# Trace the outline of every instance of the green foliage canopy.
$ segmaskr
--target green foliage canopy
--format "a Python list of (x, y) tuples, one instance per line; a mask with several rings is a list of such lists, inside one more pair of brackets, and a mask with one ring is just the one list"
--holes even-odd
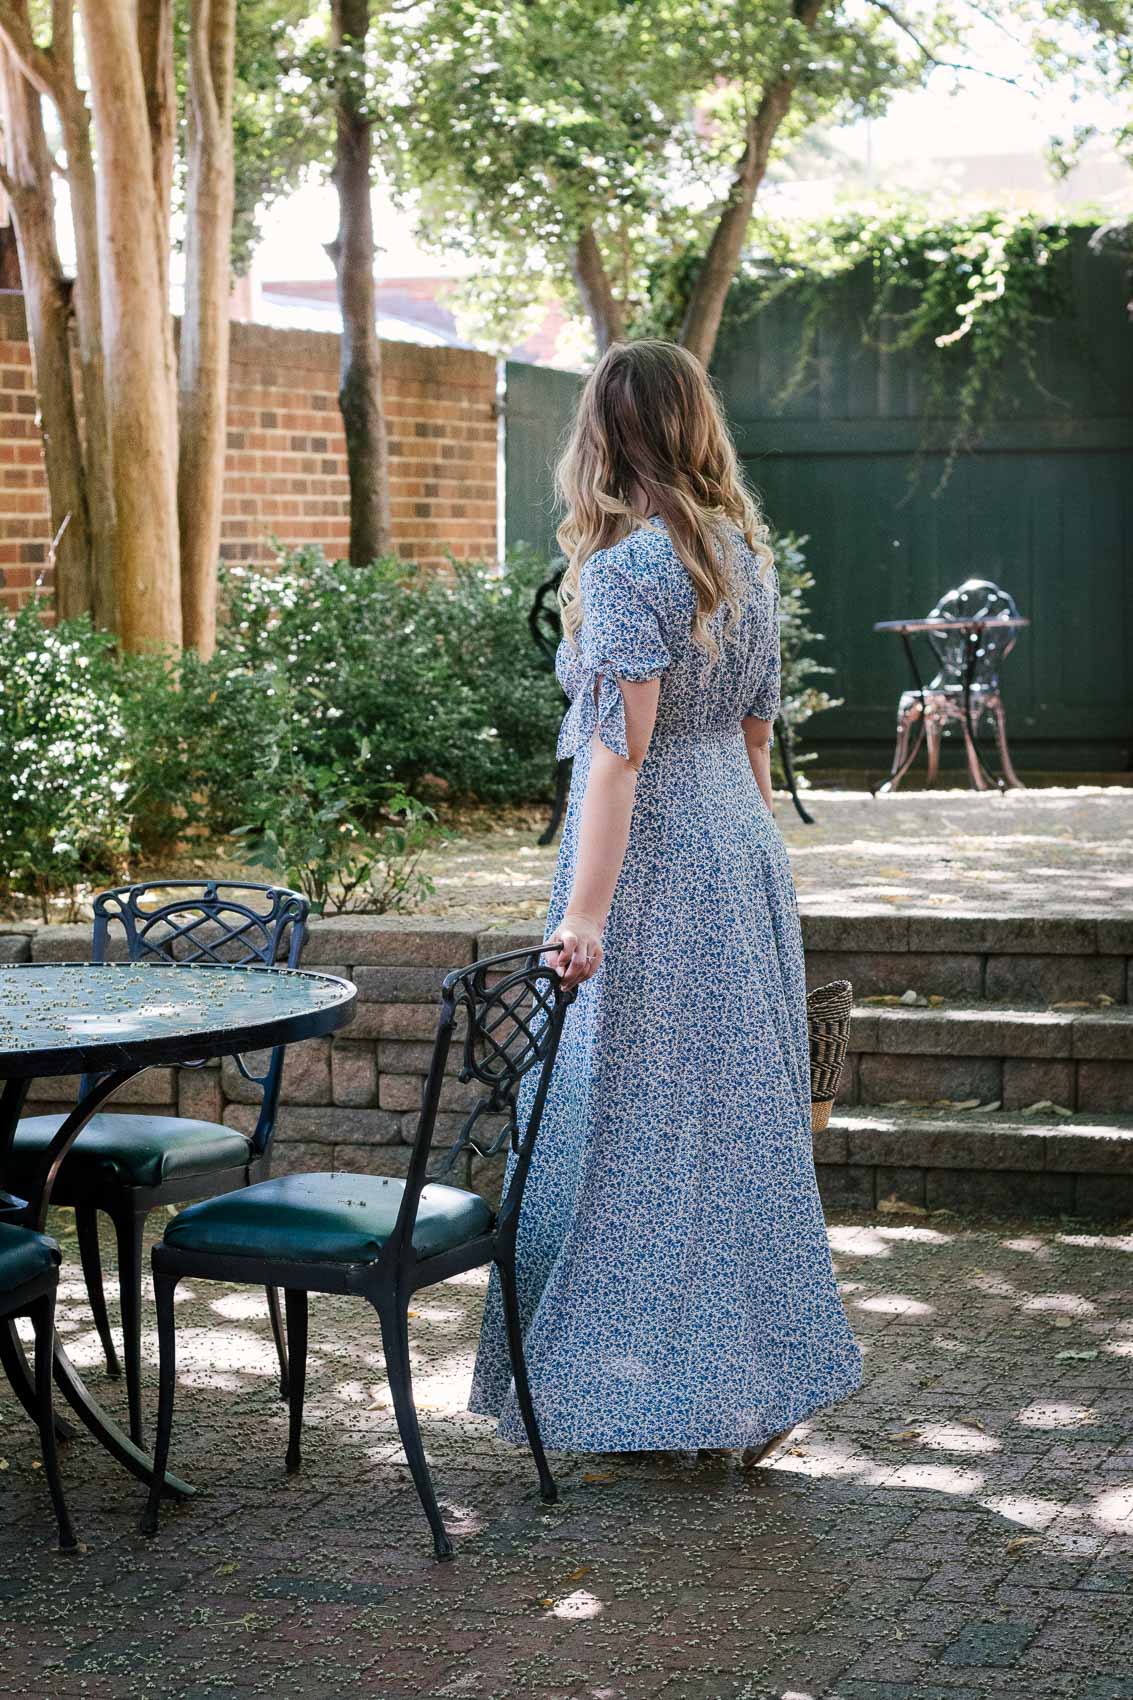
[(647, 311), (652, 270), (660, 259), (703, 252), (728, 190), (748, 121), (769, 87), (786, 75), (794, 79), (792, 103), (776, 144), (783, 148), (821, 122), (883, 111), (894, 92), (919, 82), (930, 63), (963, 39), (962, 7), (911, 5), (916, 40), (896, 21), (896, 7), (835, 1), (821, 6), (811, 30), (785, 0), (529, 0), (430, 0), (424, 7), (387, 19), (388, 54), (400, 66), (387, 114), (387, 155), (401, 189), (419, 194), (425, 237), (475, 255), (489, 272), (501, 323), (547, 281), (558, 293), (571, 294), (575, 245), (583, 228), (593, 228), (615, 291), (633, 314)]

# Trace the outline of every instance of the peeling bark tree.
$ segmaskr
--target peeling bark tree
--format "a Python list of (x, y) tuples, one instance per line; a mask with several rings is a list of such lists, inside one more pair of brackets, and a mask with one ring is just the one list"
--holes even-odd
[(96, 625), (113, 630), (117, 623), (115, 578), (115, 518), (103, 360), (96, 195), (90, 112), (74, 73), (73, 6), (65, 0), (54, 8), (51, 53), (53, 76), (50, 90), (59, 118), (67, 164), (66, 170), (76, 248), (76, 274), (72, 292), (79, 360), (87, 501), (91, 527), (92, 611)]
[(219, 551), (225, 441), (229, 343), (230, 244), (233, 212), (234, 169), (231, 139), (236, 0), (194, 0), (190, 13), (188, 52), (188, 136), (186, 296), (180, 343), (178, 504), (180, 525), (181, 591), (184, 642), (207, 659), (216, 647), (216, 574)]
[(89, 610), (92, 600), (90, 534), (83, 460), (71, 368), (69, 287), (63, 272), (55, 237), (50, 154), (44, 132), (40, 96), (0, 41), (0, 121), (3, 131), (3, 160), (0, 177), (11, 204), (16, 233), (49, 491), (52, 535), (59, 539), (55, 557), (55, 604), (61, 617), (70, 618)]
[[(176, 122), (176, 93), (173, 56), (173, 0), (135, 0), (137, 48), (146, 100), (154, 194), (154, 240), (160, 274), (161, 300), (169, 302), (170, 221)], [(172, 316), (165, 312), (164, 367), (172, 408), (176, 404), (176, 362)]]
[(350, 561), (360, 567), (390, 550), (387, 442), (381, 396), (381, 352), (376, 323), (375, 254), (371, 198), (371, 121), (366, 110), (361, 64), (369, 23), (369, 0), (332, 0), (332, 33), (339, 64), (336, 98), (336, 149), (333, 176), (339, 200), (339, 230), (327, 250), (335, 266), (342, 326), (339, 400), (346, 442), (350, 493)]
[(93, 114), (98, 137), (97, 196), (102, 322), (111, 465), (117, 525), (115, 569), (119, 639), (127, 650), (181, 645), (181, 619), (176, 484), (176, 419), (165, 371), (169, 308), (163, 290), (154, 177), (137, 165), (151, 156), (150, 128), (131, 0), (81, 0)]

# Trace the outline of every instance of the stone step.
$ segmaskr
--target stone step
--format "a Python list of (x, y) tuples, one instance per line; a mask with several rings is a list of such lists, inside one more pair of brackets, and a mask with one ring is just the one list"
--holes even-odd
[(852, 979), (857, 995), (901, 994), (908, 990), (951, 998), (1039, 1004), (1106, 997), (1118, 1003), (1133, 1002), (1133, 915), (1091, 913), (1032, 916), (925, 910), (894, 913), (892, 909), (859, 905), (836, 915), (802, 906), (802, 924), (810, 985), (837, 978)]
[(889, 1104), (903, 1100), (908, 1107), (930, 1107), (938, 1101), (994, 1103), (1006, 1110), (1020, 1110), (1045, 1100), (1067, 1109), (1109, 1114), (1133, 1113), (1133, 1008), (1125, 1004), (1102, 1008), (1031, 1008), (970, 1002), (924, 1007), (857, 1005), (853, 1013), (848, 1061), (839, 1098), (843, 1104)]
[(813, 1138), (823, 1202), (834, 1207), (908, 1207), (915, 1211), (980, 1209), (1012, 1214), (1041, 1213), (1113, 1218), (1133, 1215), (1133, 1115), (1106, 1116), (932, 1111), (895, 1107), (836, 1108), (828, 1128)]

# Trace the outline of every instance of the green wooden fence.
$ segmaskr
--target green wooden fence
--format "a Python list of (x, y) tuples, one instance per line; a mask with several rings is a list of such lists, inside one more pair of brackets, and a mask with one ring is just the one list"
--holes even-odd
[[(1009, 375), (1003, 417), (982, 424), (979, 451), (960, 456), (941, 494), (935, 495), (952, 433), (949, 417), (929, 418), (916, 356), (867, 349), (860, 340), (869, 280), (859, 275), (839, 283), (838, 311), (823, 315), (812, 382), (778, 411), (774, 404), (795, 364), (802, 334), (801, 307), (786, 298), (724, 335), (713, 368), (750, 481), (760, 492), (773, 528), (808, 535), (807, 558), (818, 580), (812, 603), (826, 659), (837, 669), (832, 688), (846, 703), (809, 724), (808, 737), (827, 764), (882, 767), (891, 746), (896, 698), (909, 682), (898, 640), (872, 633), (874, 621), (926, 613), (942, 593), (970, 576), (990, 578), (1011, 592), (1034, 625), (1023, 634), (1003, 673), (1011, 739), (1020, 767), (1124, 771), (1133, 766), (1133, 341), (1122, 265), (1116, 258), (1091, 254), (1082, 241), (1073, 252), (1074, 319), (1050, 327), (1039, 350), (1035, 384), (1023, 370)], [(572, 374), (508, 366), (507, 537), (553, 547), (548, 468), (578, 387)]]

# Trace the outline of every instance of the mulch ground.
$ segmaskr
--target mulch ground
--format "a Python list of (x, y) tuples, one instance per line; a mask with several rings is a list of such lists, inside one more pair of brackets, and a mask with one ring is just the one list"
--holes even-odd
[[(0, 1409), (0, 1693), (32, 1700), (278, 1696), (333, 1700), (819, 1700), (1133, 1700), (1133, 1228), (1105, 1233), (1072, 1224), (978, 1223), (948, 1216), (833, 1218), (830, 1233), (843, 1294), (867, 1360), (863, 1392), (798, 1429), (786, 1451), (747, 1476), (729, 1458), (690, 1464), (556, 1456), (561, 1503), (541, 1505), (530, 1461), (463, 1410), (484, 1291), (479, 1275), (420, 1295), (412, 1328), (422, 1426), (458, 1557), (439, 1567), (396, 1438), (374, 1317), (358, 1301), (314, 1300), (304, 1470), (294, 1479), (283, 1473), (286, 1428), (262, 1293), (192, 1282), (181, 1287), (175, 1465), (200, 1488), (197, 1499), (166, 1514), (156, 1542), (136, 1534), (142, 1491), (84, 1436), (63, 1448), (65, 1477), (84, 1552), (73, 1558), (55, 1553), (34, 1434), (6, 1394)], [(124, 1407), (123, 1386), (104, 1382), (70, 1245), (60, 1315), (69, 1350), (110, 1404)], [(147, 1340), (152, 1412), (155, 1345)]]

